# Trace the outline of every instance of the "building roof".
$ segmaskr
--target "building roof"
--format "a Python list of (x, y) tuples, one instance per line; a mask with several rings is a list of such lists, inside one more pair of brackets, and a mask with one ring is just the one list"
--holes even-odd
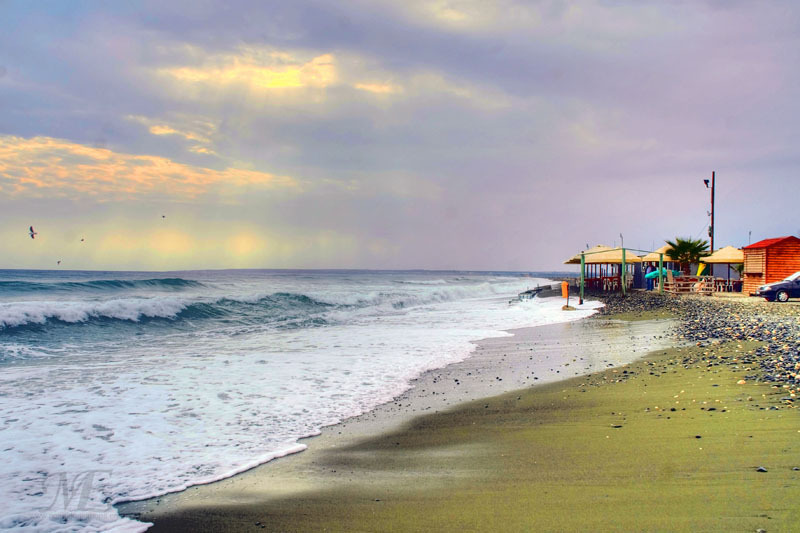
[(774, 238), (762, 240), (747, 246), (743, 247), (743, 249), (755, 249), (766, 248), (790, 239), (799, 243), (800, 243), (800, 239), (796, 237), (792, 236), (786, 236), (784, 237)]

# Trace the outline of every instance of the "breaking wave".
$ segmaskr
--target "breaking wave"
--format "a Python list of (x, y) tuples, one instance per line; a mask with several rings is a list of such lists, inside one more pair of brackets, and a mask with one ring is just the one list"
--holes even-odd
[(0, 331), (33, 326), (41, 326), (49, 323), (76, 324), (97, 321), (116, 321), (145, 322), (149, 320), (193, 320), (230, 318), (238, 323), (261, 322), (285, 322), (308, 318), (334, 306), (301, 294), (277, 293), (251, 301), (243, 301), (227, 298), (203, 302), (170, 297), (136, 298), (121, 298), (104, 301), (37, 301), (0, 304)]
[[(273, 324), (283, 327), (319, 326), (325, 324), (324, 314), (333, 311), (349, 313), (361, 309), (381, 308), (390, 312), (417, 306), (475, 297), (491, 296), (501, 290), (489, 282), (466, 287), (433, 287), (418, 293), (384, 291), (346, 294), (317, 297), (299, 293), (279, 292), (266, 295), (217, 297), (179, 296), (119, 297), (102, 300), (35, 300), (22, 302), (0, 303), (0, 332), (8, 333), (18, 328), (32, 327), (39, 328), (52, 324), (81, 324), (89, 322), (125, 321), (130, 322), (217, 320), (228, 322)], [(176, 278), (127, 281), (119, 280), (105, 280), (85, 282), (74, 282), (46, 285), (68, 285), (86, 287), (140, 287), (144, 284), (184, 287), (202, 286), (202, 283)], [(5, 284), (18, 283), (29, 286), (38, 284), (23, 282), (0, 282)]]
[(109, 291), (139, 289), (162, 290), (180, 290), (188, 288), (195, 288), (204, 286), (201, 282), (179, 278), (154, 278), (156, 279), (133, 280), (117, 280), (113, 279), (82, 281), (67, 281), (46, 283), (22, 281), (0, 281), (0, 294), (7, 293), (22, 293), (82, 291)]

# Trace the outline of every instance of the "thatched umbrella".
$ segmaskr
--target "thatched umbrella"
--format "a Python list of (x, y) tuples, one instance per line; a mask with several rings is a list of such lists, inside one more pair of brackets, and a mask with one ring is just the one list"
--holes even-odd
[[(585, 255), (585, 263), (592, 264), (622, 264), (622, 248), (616, 248), (603, 251), (590, 255)], [(627, 250), (626, 249), (625, 258), (625, 263), (638, 263), (642, 262), (642, 258)]]
[[(582, 252), (585, 256), (587, 264), (589, 258), (595, 256), (596, 252), (600, 252), (612, 250), (612, 248), (604, 245), (597, 245), (583, 252)], [(581, 252), (564, 261), (564, 264), (581, 264)]]
[(744, 254), (742, 250), (731, 246), (727, 246), (720, 249), (708, 256), (701, 258), (700, 261), (707, 264), (728, 264), (728, 280), (730, 280), (730, 264), (744, 264)]
[(665, 245), (653, 252), (651, 252), (642, 257), (643, 262), (660, 262), (660, 254), (664, 254), (663, 259), (664, 262), (675, 262), (668, 254), (671, 249), (670, 245)]
[(744, 254), (742, 250), (731, 246), (727, 246), (720, 249), (708, 256), (701, 258), (700, 261), (709, 264), (740, 264), (744, 262)]

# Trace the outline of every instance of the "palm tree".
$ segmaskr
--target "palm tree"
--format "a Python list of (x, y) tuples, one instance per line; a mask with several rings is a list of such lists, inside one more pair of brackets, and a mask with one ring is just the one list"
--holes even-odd
[(693, 263), (698, 263), (700, 258), (709, 255), (708, 246), (708, 241), (700, 239), (683, 238), (677, 237), (674, 242), (667, 240), (665, 242), (671, 249), (667, 252), (674, 261), (679, 263), (683, 272), (689, 274), (690, 265)]

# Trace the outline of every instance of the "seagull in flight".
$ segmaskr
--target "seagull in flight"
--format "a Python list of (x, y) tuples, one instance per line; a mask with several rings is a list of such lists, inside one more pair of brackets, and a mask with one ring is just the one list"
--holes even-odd
[(29, 234), (31, 238), (31, 239), (35, 239), (35, 236), (39, 233), (35, 231), (32, 225), (29, 228)]

